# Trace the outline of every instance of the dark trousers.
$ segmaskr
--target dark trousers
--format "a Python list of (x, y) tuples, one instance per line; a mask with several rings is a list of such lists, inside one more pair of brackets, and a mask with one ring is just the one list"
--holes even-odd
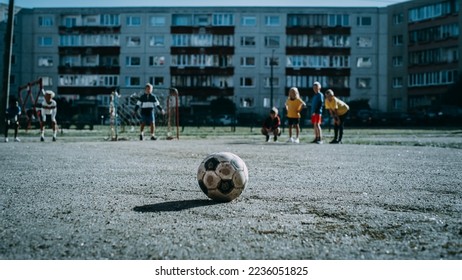
[(334, 139), (336, 139), (338, 141), (342, 141), (344, 128), (344, 123), (349, 112), (348, 112), (341, 116), (338, 116), (339, 120), (338, 124), (335, 124), (334, 122)]

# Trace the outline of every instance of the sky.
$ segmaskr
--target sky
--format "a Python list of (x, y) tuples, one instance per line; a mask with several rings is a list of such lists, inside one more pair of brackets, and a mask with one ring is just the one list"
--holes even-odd
[[(383, 7), (402, 2), (407, 2), (404, 0), (267, 0), (263, 1), (259, 0), (223, 0), (219, 1), (201, 0), (176, 0), (172, 1), (158, 0), (136, 0), (132, 1), (122, 0), (80, 0), (74, 1), (52, 0), (15, 0), (15, 6), (27, 8), (52, 7), (98, 7), (151, 6), (176, 6), (180, 7), (195, 6), (312, 6), (365, 7)], [(0, 3), (8, 4), (9, 0), (0, 0)]]

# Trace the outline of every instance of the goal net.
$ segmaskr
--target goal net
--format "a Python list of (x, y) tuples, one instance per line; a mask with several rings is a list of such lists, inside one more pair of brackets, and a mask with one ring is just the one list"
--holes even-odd
[[(153, 93), (158, 99), (162, 108), (165, 110), (165, 115), (156, 108), (155, 111), (155, 133), (158, 138), (168, 140), (179, 139), (179, 94), (176, 88), (159, 88), (153, 87)], [(141, 120), (140, 115), (134, 115), (134, 111), (137, 101), (144, 94), (142, 90), (127, 96), (122, 96), (115, 92), (111, 96), (110, 112), (111, 122), (111, 140), (117, 140), (119, 132), (130, 129), (138, 131)], [(145, 126), (145, 134), (149, 132), (149, 126)], [(111, 113), (111, 107), (113, 111)]]

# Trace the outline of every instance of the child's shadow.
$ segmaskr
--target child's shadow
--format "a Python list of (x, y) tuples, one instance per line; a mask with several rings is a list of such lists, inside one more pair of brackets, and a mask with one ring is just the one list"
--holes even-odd
[(133, 210), (137, 212), (162, 212), (181, 211), (187, 209), (206, 206), (218, 204), (221, 203), (212, 200), (200, 199), (196, 199), (198, 200), (193, 200), (173, 201), (147, 205), (139, 206), (134, 207)]

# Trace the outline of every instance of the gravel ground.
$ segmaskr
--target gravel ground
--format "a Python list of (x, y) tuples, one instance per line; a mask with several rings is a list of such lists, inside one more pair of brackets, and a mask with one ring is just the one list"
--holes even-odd
[[(126, 259), (130, 260), (155, 259), (355, 259), (462, 259), (462, 149), (403, 145), (363, 145), (353, 144), (333, 145), (262, 143), (260, 137), (245, 139), (229, 137), (213, 139), (191, 139), (167, 141), (66, 141), (61, 138), (56, 142), (42, 143), (26, 139), (19, 143), (1, 143), (0, 148), (0, 169), (2, 179), (0, 183), (0, 259)], [(202, 193), (196, 181), (196, 172), (199, 164), (210, 152), (229, 151), (238, 155), (247, 163), (251, 181), (240, 197), (229, 203), (214, 203)]]

